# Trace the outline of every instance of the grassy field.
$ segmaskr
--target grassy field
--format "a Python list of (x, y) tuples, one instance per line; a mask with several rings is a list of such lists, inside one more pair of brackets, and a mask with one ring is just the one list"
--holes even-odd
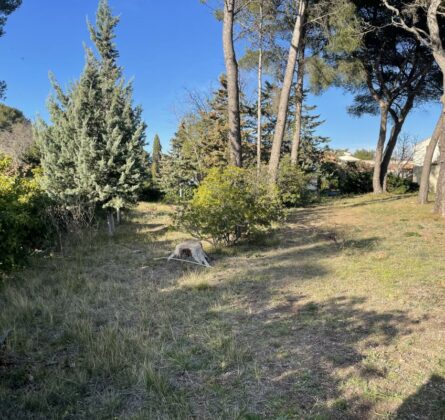
[(417, 207), (415, 197), (363, 196), (290, 212), (287, 223), (274, 234), (255, 244), (221, 250), (209, 249), (214, 269), (154, 259), (168, 254), (185, 235), (170, 228), (171, 207), (142, 203), (112, 241), (100, 235), (66, 247), (63, 254), (37, 256), (30, 267), (13, 275), (0, 286), (0, 335), (10, 331), (0, 353), (0, 418), (128, 418), (327, 419), (445, 419), (445, 221), (431, 214), (431, 207)]

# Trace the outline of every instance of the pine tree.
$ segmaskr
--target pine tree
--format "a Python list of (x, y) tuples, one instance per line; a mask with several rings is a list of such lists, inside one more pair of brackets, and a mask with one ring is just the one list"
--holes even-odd
[(85, 66), (79, 81), (70, 86), (66, 94), (63, 91), (52, 75), (51, 80), (55, 93), (49, 100), (48, 109), (52, 125), (48, 126), (43, 120), (38, 120), (36, 127), (42, 156), (42, 166), (44, 173), (44, 187), (51, 198), (69, 208), (76, 206), (83, 207), (98, 200), (94, 190), (94, 172), (89, 176), (84, 176), (95, 159), (94, 141), (98, 112), (94, 115), (95, 104), (100, 103), (100, 96), (98, 64), (91, 51), (87, 49)]
[[(195, 100), (195, 108), (183, 118), (175, 135), (171, 142), (170, 153), (162, 156), (159, 184), (168, 199), (173, 201), (190, 198), (194, 189), (207, 174), (211, 168), (219, 167), (224, 168), (230, 163), (229, 128), (227, 106), (228, 97), (226, 76), (222, 75), (219, 81), (219, 87), (212, 93), (210, 97), (203, 100)], [(256, 162), (256, 139), (255, 135), (256, 115), (252, 108), (246, 102), (242, 92), (240, 96), (241, 104), (241, 129), (243, 161), (245, 166), (253, 166)]]
[[(320, 164), (321, 156), (329, 140), (328, 138), (317, 135), (317, 128), (324, 123), (319, 114), (313, 114), (317, 107), (304, 104), (302, 109), (301, 122), (301, 137), (298, 156), (298, 164), (305, 172), (316, 172)], [(277, 116), (279, 89), (275, 84), (266, 81), (262, 95), (263, 99), (263, 124), (262, 128), (263, 138), (263, 157), (265, 164), (269, 158)], [(295, 107), (297, 102), (295, 97), (296, 89), (292, 89), (293, 94), (290, 99), (290, 103), (282, 145), (281, 156), (288, 155), (291, 151), (293, 132), (296, 122), (296, 118)], [(302, 96), (305, 100), (308, 91), (304, 91)]]
[(47, 191), (52, 197), (66, 205), (96, 204), (108, 209), (109, 234), (114, 234), (114, 220), (112, 209), (116, 209), (119, 221), (121, 209), (135, 202), (144, 177), (146, 163), (144, 150), (145, 138), (145, 125), (141, 119), (141, 107), (132, 107), (132, 85), (125, 83), (122, 74), (122, 68), (117, 65), (118, 52), (114, 43), (114, 30), (120, 19), (112, 16), (107, 0), (101, 0), (98, 8), (96, 26), (89, 25), (92, 40), (97, 48), (98, 54), (97, 59), (91, 50), (86, 49), (86, 65), (78, 83), (72, 84), (65, 94), (61, 87), (53, 80), (55, 94), (48, 104), (52, 125), (48, 126), (40, 120), (37, 129), (42, 150), (42, 164), (44, 171)]
[(203, 173), (199, 153), (200, 149), (199, 138), (190, 137), (189, 131), (193, 126), (193, 120), (190, 122), (190, 116), (182, 121), (177, 132), (171, 141), (170, 154), (164, 155), (160, 165), (160, 173), (159, 184), (160, 188), (165, 195), (166, 200), (174, 202), (190, 199), (196, 186), (197, 186), (203, 177)]
[(322, 160), (323, 154), (327, 147), (327, 143), (331, 140), (328, 137), (321, 136), (316, 133), (318, 127), (322, 125), (325, 121), (320, 119), (320, 115), (313, 112), (318, 108), (313, 105), (307, 105), (303, 105), (301, 120), (301, 137), (298, 158), (298, 165), (306, 172), (315, 172), (319, 170)]
[(161, 145), (159, 136), (156, 134), (153, 141), (152, 158), (151, 171), (153, 184), (154, 183), (155, 185), (159, 176), (159, 170), (160, 162), (162, 154), (162, 147)]

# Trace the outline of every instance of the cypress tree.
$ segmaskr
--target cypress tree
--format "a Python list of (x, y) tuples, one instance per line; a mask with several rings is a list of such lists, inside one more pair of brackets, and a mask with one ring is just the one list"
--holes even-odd
[(162, 152), (162, 147), (161, 145), (159, 136), (156, 134), (153, 141), (152, 157), (152, 161), (151, 170), (153, 183), (156, 184), (157, 180), (159, 176), (159, 172), (160, 168), (159, 168)]
[(40, 120), (37, 126), (42, 152), (42, 162), (48, 194), (65, 205), (97, 204), (108, 209), (108, 222), (110, 235), (114, 233), (114, 219), (112, 209), (116, 209), (119, 221), (121, 209), (135, 202), (143, 180), (145, 162), (143, 149), (145, 142), (145, 125), (141, 119), (141, 107), (134, 107), (132, 101), (132, 85), (125, 83), (122, 74), (122, 68), (117, 65), (119, 54), (114, 43), (114, 30), (120, 19), (112, 16), (107, 0), (100, 0), (95, 26), (88, 24), (92, 40), (98, 52), (97, 58), (90, 49), (86, 49), (86, 64), (79, 81), (70, 86), (66, 94), (53, 79), (54, 94), (49, 103), (49, 109), (52, 125), (48, 126)]

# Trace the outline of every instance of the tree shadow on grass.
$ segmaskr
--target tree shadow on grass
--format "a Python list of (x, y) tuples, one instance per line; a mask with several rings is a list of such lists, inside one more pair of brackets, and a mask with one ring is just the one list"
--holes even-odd
[(441, 420), (445, 419), (445, 378), (438, 375), (432, 375), (426, 384), (420, 387), (417, 392), (406, 399), (399, 408), (395, 417), (396, 420), (406, 420), (410, 419), (423, 420)]
[[(410, 327), (415, 321), (409, 319), (402, 311), (380, 312), (364, 309), (367, 300), (362, 297), (336, 297), (324, 301), (292, 302), (286, 307), (280, 307), (255, 314), (266, 328), (258, 325), (258, 331), (262, 331), (261, 341), (268, 344), (274, 337), (279, 336), (279, 352), (269, 355), (278, 362), (267, 365), (266, 376), (275, 383), (275, 387), (269, 391), (268, 400), (273, 400), (278, 395), (282, 405), (291, 414), (300, 416), (319, 415), (329, 418), (367, 418), (374, 403), (360, 396), (345, 396), (341, 388), (346, 378), (338, 376), (337, 371), (348, 370), (350, 376), (353, 368), (355, 376), (364, 378), (374, 375), (383, 376), (387, 374), (374, 368), (368, 369), (365, 364), (365, 356), (358, 346), (389, 345), (397, 336), (410, 334)], [(282, 359), (282, 354), (287, 354), (286, 358)]]
[(348, 204), (348, 203), (340, 205), (340, 208), (352, 208), (366, 206), (373, 204), (377, 204), (395, 201), (402, 200), (400, 199), (411, 197), (409, 196), (413, 196), (416, 194), (410, 194), (406, 195), (394, 195), (383, 197), (381, 197), (356, 203)]
[[(311, 418), (365, 419), (370, 417), (375, 401), (366, 398), (363, 393), (345, 395), (343, 385), (348, 379), (361, 378), (365, 381), (375, 377), (384, 378), (389, 373), (368, 363), (363, 349), (390, 345), (397, 337), (410, 334), (412, 326), (421, 321), (410, 319), (403, 311), (388, 311), (382, 312), (366, 309), (367, 298), (342, 296), (323, 300), (312, 300), (306, 295), (290, 295), (278, 301), (273, 289), (264, 288), (266, 281), (255, 285), (247, 283), (230, 292), (229, 287), (220, 285), (209, 289), (184, 290), (176, 289), (169, 292), (169, 299), (172, 304), (187, 300), (190, 304), (192, 330), (183, 327), (182, 333), (176, 336), (178, 347), (171, 353), (180, 352), (183, 358), (192, 360), (185, 368), (172, 374), (176, 379), (185, 377), (196, 378), (196, 383), (207, 384), (200, 387), (195, 384), (188, 393), (192, 408), (197, 399), (206, 406), (206, 411), (194, 413), (197, 417), (215, 415), (224, 407), (230, 407), (237, 412), (260, 417)], [(225, 356), (226, 347), (218, 347), (213, 343), (232, 341), (230, 357)]]

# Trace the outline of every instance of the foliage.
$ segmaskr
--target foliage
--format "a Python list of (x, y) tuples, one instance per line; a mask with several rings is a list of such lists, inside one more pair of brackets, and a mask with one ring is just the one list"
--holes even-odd
[[(139, 192), (139, 196), (138, 197), (139, 201), (152, 202), (157, 202), (165, 198), (163, 192), (153, 185), (151, 180), (147, 180), (142, 183), (142, 186)], [(169, 201), (168, 199), (165, 201)]]
[(14, 113), (9, 115), (1, 114), (1, 107), (0, 109), (0, 126), (4, 126), (4, 130), (0, 128), (0, 152), (10, 157), (18, 164), (30, 164), (36, 166), (38, 166), (40, 162), (40, 155), (34, 137), (31, 123), (19, 114)]
[(321, 126), (325, 121), (321, 119), (319, 114), (314, 114), (313, 111), (315, 111), (317, 107), (303, 104), (301, 127), (301, 136), (298, 157), (299, 164), (304, 171), (309, 172), (318, 172), (324, 151), (327, 150), (327, 145), (331, 140), (327, 137), (321, 136), (316, 133), (319, 126)]
[[(374, 168), (374, 189), (377, 194), (385, 189), (383, 183), (394, 148), (407, 117), (413, 108), (428, 102), (438, 100), (442, 94), (442, 76), (439, 68), (426, 44), (420, 41), (413, 33), (393, 25), (393, 14), (381, 1), (359, 0), (339, 0), (339, 4), (343, 1), (347, 7), (334, 14), (328, 0), (325, 5), (325, 19), (321, 19), (320, 30), (319, 55), (312, 65), (308, 66), (312, 73), (312, 84), (318, 92), (331, 84), (338, 84), (355, 96), (348, 110), (352, 115), (360, 117), (365, 114), (380, 115), (380, 125), (379, 136), (376, 148), (376, 164)], [(419, 16), (418, 24), (425, 29), (426, 19)], [(388, 118), (392, 120), (392, 127), (390, 131)], [(397, 0), (398, 5), (406, 3)], [(413, 5), (413, 0), (407, 3)]]
[(83, 202), (88, 206), (93, 202), (105, 208), (114, 208), (119, 209), (135, 202), (146, 172), (147, 162), (144, 150), (145, 136), (145, 126), (141, 117), (142, 110), (132, 105), (132, 85), (124, 82), (122, 68), (117, 65), (118, 52), (114, 43), (114, 31), (119, 19), (112, 15), (106, 0), (101, 0), (97, 14), (96, 28), (89, 24), (91, 36), (100, 57), (96, 58), (91, 50), (86, 49), (86, 65), (79, 81), (71, 85), (66, 94), (54, 80), (53, 83), (55, 94), (48, 103), (52, 125), (48, 125), (41, 120), (36, 127), (42, 152), (42, 165), (44, 172), (44, 186), (50, 197), (67, 206)]
[[(175, 203), (189, 200), (192, 196), (195, 189), (211, 168), (227, 166), (228, 162), (227, 88), (225, 77), (220, 78), (220, 87), (207, 99), (202, 99), (196, 96), (192, 98), (194, 102), (194, 109), (184, 117), (171, 143), (171, 152), (167, 155), (163, 155), (160, 167), (159, 185), (164, 194), (167, 201)], [(316, 130), (323, 122), (318, 114), (313, 113), (316, 107), (304, 105), (302, 118), (301, 139), (299, 151), (299, 165), (305, 173), (313, 173), (318, 171), (322, 154), (329, 139), (317, 135)], [(262, 158), (265, 165), (269, 158), (276, 118), (279, 89), (275, 84), (266, 81), (262, 98), (263, 117), (262, 122)], [(242, 132), (243, 161), (246, 168), (255, 166), (256, 160), (255, 141), (256, 114), (252, 106), (243, 101), (241, 109), (242, 122), (241, 126)], [(283, 155), (289, 154), (290, 150), (295, 117), (295, 101), (292, 97), (292, 105), (289, 110), (287, 128), (283, 144)], [(294, 203), (300, 200), (294, 197)]]
[(22, 1), (23, 0), (2, 0), (0, 3), (0, 36), (4, 35), (4, 26), (6, 22), (7, 16), (9, 15), (13, 12), (21, 5)]
[(307, 173), (302, 170), (300, 166), (292, 164), (289, 156), (285, 156), (280, 162), (279, 173), (277, 184), (280, 199), (283, 204), (288, 207), (295, 207), (307, 204), (311, 198), (311, 194), (308, 189), (308, 185), (313, 175)]
[(282, 212), (281, 204), (277, 192), (265, 181), (265, 177), (257, 178), (254, 172), (230, 166), (224, 169), (215, 168), (211, 170), (196, 191), (191, 201), (178, 216), (178, 223), (194, 236), (204, 239), (210, 239), (216, 244), (232, 245), (243, 238), (249, 237), (253, 234), (270, 228), (273, 222), (280, 220)]
[(178, 130), (171, 142), (171, 152), (163, 157), (160, 167), (160, 178), (158, 184), (165, 197), (166, 201), (175, 203), (191, 199), (194, 190), (203, 176), (201, 162), (199, 158), (201, 151), (200, 145), (201, 139), (200, 134), (196, 133), (197, 125), (196, 121), (192, 116), (188, 116), (180, 125)]
[[(213, 92), (210, 98), (200, 98), (193, 95), (193, 109), (183, 118), (173, 139), (170, 146), (171, 152), (163, 156), (160, 165), (160, 173), (159, 186), (164, 194), (167, 201), (172, 202), (180, 202), (191, 198), (195, 189), (211, 168), (227, 166), (229, 159), (228, 136), (227, 99), (227, 84), (225, 76), (221, 76), (219, 88)], [(246, 150), (248, 132), (245, 130), (248, 106), (242, 105), (242, 130), (243, 146)], [(255, 154), (243, 151), (244, 161), (248, 160), (250, 155), (253, 160)]]
[[(362, 194), (372, 192), (372, 168), (368, 165), (358, 162), (339, 163), (330, 161), (322, 164), (321, 190), (326, 193), (335, 192), (346, 195), (353, 194)], [(418, 184), (389, 172), (386, 179), (387, 192), (401, 194), (418, 191)]]
[(353, 154), (354, 157), (361, 160), (373, 160), (375, 155), (375, 151), (367, 149), (357, 149)]
[(334, 2), (320, 2), (320, 13), (329, 11), (321, 21), (318, 30), (320, 54), (308, 61), (312, 88), (318, 92), (333, 84), (338, 84), (355, 94), (354, 101), (349, 110), (353, 115), (360, 116), (364, 114), (377, 114), (379, 110), (378, 97), (390, 104), (395, 117), (399, 115), (410, 94), (415, 93), (414, 105), (437, 99), (440, 95), (441, 79), (439, 70), (427, 48), (419, 43), (413, 35), (392, 25), (392, 13), (380, 2), (365, 0), (341, 0)]
[(391, 173), (389, 173), (386, 180), (387, 184), (387, 191), (392, 193), (401, 194), (409, 193), (418, 191), (419, 185), (411, 180), (403, 178)]
[(0, 154), (0, 270), (6, 270), (23, 263), (25, 257), (32, 249), (42, 245), (48, 237), (46, 222), (46, 211), (48, 200), (41, 187), (41, 173), (40, 169), (29, 170), (16, 166), (10, 158)]
[[(317, 130), (324, 122), (316, 112), (317, 106), (304, 104), (301, 117), (301, 136), (298, 155), (299, 164), (306, 172), (313, 172), (318, 170), (319, 164), (323, 151), (330, 140), (326, 137), (317, 135)], [(277, 85), (270, 82), (266, 81), (262, 97), (263, 118), (262, 127), (262, 157), (265, 164), (268, 161), (276, 122), (276, 116), (280, 91)], [(284, 156), (290, 153), (295, 121), (296, 88), (294, 86), (290, 100), (289, 109), (287, 115), (286, 131), (284, 136), (282, 148), (282, 155)], [(303, 98), (306, 98), (308, 92), (304, 92)]]
[(372, 191), (372, 168), (366, 165), (362, 165), (357, 162), (351, 162), (339, 164), (334, 162), (326, 162), (322, 164), (322, 175), (321, 189), (323, 192), (336, 191), (342, 194), (360, 194), (367, 193)]
[(159, 175), (159, 168), (160, 162), (162, 155), (162, 147), (161, 145), (159, 136), (156, 134), (153, 141), (152, 156), (151, 172), (153, 183), (155, 183)]
[(23, 113), (19, 110), (0, 103), (0, 131), (10, 129), (14, 124), (28, 122)]
[[(8, 16), (18, 8), (21, 4), (23, 0), (0, 0), (0, 37), (4, 35), (4, 27), (6, 23)], [(4, 81), (0, 81), (0, 99), (4, 97), (6, 88), (6, 84)]]

